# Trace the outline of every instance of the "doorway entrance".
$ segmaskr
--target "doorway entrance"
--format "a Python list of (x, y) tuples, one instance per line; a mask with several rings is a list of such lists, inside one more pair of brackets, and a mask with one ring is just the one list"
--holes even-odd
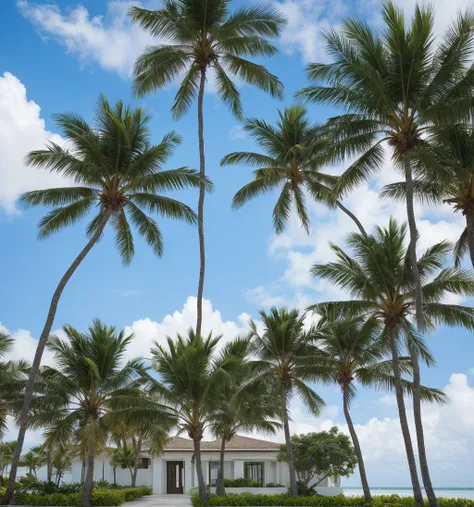
[(183, 481), (183, 461), (167, 461), (167, 494), (184, 494)]

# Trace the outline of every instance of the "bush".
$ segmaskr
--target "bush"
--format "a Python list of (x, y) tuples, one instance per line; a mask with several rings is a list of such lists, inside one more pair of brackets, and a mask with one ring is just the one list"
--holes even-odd
[(265, 487), (270, 487), (268, 488), (275, 487), (279, 487), (277, 488), (286, 487), (283, 485), (278, 483), (268, 482), (270, 483), (266, 483)]
[[(315, 496), (300, 497), (292, 497), (287, 494), (279, 494), (263, 495), (247, 493), (241, 494), (229, 494), (225, 497), (221, 497), (216, 495), (210, 495), (209, 500), (209, 507), (225, 506), (247, 506), (260, 507), (267, 506), (290, 507), (365, 507), (365, 502), (364, 497), (358, 496), (347, 496), (340, 495), (332, 497), (319, 495)], [(397, 495), (384, 495), (373, 497), (372, 507), (414, 507), (414, 497), (401, 497)], [(474, 500), (458, 498), (449, 499), (447, 498), (439, 498), (438, 500), (440, 507), (474, 507)], [(192, 502), (193, 506), (198, 507), (202, 505), (198, 495), (192, 495)], [(429, 506), (427, 500), (425, 505)]]
[(47, 495), (36, 493), (31, 494), (23, 493), (17, 493), (15, 496), (15, 502), (17, 505), (34, 506), (76, 506), (80, 505), (81, 494), (77, 493), (67, 495), (67, 494), (56, 493)]
[(253, 479), (244, 478), (230, 479), (226, 479), (225, 477), (224, 482), (224, 486), (227, 487), (261, 487), (261, 485), (257, 480)]
[(112, 506), (118, 506), (122, 504), (126, 501), (126, 497), (125, 490), (102, 490), (93, 490), (92, 495), (92, 504), (95, 506), (105, 507)]
[(142, 487), (129, 488), (125, 488), (121, 490), (125, 493), (125, 501), (131, 501), (137, 498), (152, 494), (152, 488), (142, 486)]
[[(63, 492), (57, 492), (52, 494), (28, 493), (19, 491), (15, 496), (15, 501), (17, 505), (34, 506), (57, 506), (59, 507), (66, 506), (70, 507), (79, 506), (81, 502), (82, 493), (78, 491), (76, 492), (67, 494)], [(136, 487), (136, 488), (110, 489), (94, 489), (92, 493), (92, 505), (99, 507), (112, 507), (121, 505), (126, 501), (134, 500), (143, 496), (152, 494), (152, 488), (146, 487)], [(67, 486), (78, 489), (82, 488), (82, 484), (72, 484)], [(59, 488), (64, 490), (66, 485)]]

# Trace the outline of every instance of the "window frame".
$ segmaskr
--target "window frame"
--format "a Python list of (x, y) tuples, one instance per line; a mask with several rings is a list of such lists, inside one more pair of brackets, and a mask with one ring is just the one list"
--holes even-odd
[[(265, 463), (262, 461), (249, 461), (244, 463), (244, 479), (252, 479), (257, 480), (262, 487), (265, 485)], [(256, 471), (257, 478), (253, 477), (254, 476), (250, 477), (248, 471), (256, 467), (257, 473)], [(260, 472), (258, 471), (260, 467)]]

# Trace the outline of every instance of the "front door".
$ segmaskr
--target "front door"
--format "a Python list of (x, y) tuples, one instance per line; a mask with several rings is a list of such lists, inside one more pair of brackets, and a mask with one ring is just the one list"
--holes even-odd
[(183, 461), (167, 461), (167, 494), (183, 494)]

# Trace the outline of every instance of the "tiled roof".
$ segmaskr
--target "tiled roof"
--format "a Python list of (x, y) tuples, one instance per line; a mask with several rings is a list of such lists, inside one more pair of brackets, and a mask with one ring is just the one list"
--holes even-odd
[[(237, 435), (226, 443), (226, 450), (265, 450), (278, 451), (280, 448), (280, 444), (275, 442), (268, 441)], [(171, 437), (164, 446), (164, 451), (177, 450), (187, 450), (192, 451), (194, 450), (193, 443), (190, 439), (179, 437)], [(216, 451), (220, 450), (220, 440), (215, 440), (213, 441), (201, 441), (201, 451)]]

